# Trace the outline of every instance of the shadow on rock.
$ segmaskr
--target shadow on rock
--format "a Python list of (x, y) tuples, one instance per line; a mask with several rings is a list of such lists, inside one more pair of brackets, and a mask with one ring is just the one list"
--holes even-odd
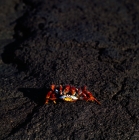
[(49, 89), (43, 89), (29, 88), (19, 88), (18, 90), (24, 93), (22, 94), (26, 97), (27, 97), (38, 105), (44, 105), (45, 101), (45, 97)]
[(19, 44), (20, 46), (21, 41), (16, 41), (12, 43), (11, 43), (6, 46), (5, 47), (4, 51), (1, 56), (2, 57), (2, 61), (7, 64), (11, 64), (9, 63), (16, 64), (17, 65), (17, 69), (20, 71), (22, 71), (26, 70), (27, 67), (26, 64), (24, 64), (21, 60), (17, 59), (16, 60), (15, 52), (18, 48)]
[(2, 60), (4, 63), (8, 64), (13, 63), (11, 64), (16, 64), (17, 67), (19, 71), (25, 71), (27, 69), (27, 65), (23, 63), (25, 62), (22, 61), (22, 59), (18, 59), (15, 54), (15, 51), (18, 49), (20, 49), (20, 45), (24, 42), (25, 39), (26, 41), (27, 37), (28, 39), (31, 33), (30, 29), (29, 29), (25, 26), (22, 25), (22, 24), (25, 20), (25, 19), (28, 14), (29, 13), (25, 13), (24, 15), (15, 21), (13, 22), (16, 22), (16, 25), (14, 29), (14, 33), (13, 37), (15, 40), (15, 41), (5, 46), (4, 49), (3, 53), (1, 54)]
[(7, 135), (9, 136), (7, 136), (2, 140), (6, 139), (17, 132), (18, 130), (25, 127), (31, 120), (33, 116), (37, 111), (38, 113), (39, 108), (43, 105), (44, 105), (45, 101), (45, 97), (48, 90), (49, 89), (43, 89), (27, 88), (19, 88), (18, 90), (22, 92), (23, 92), (24, 96), (29, 98), (29, 99), (33, 101), (38, 105), (34, 107), (31, 113), (28, 114), (25, 120), (18, 125), (12, 129), (12, 131)]

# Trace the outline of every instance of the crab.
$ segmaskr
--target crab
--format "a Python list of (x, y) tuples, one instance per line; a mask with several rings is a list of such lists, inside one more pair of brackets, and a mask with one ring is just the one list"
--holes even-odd
[(87, 86), (84, 86), (80, 88), (77, 88), (73, 86), (67, 85), (64, 86), (64, 89), (62, 85), (59, 86), (59, 88), (56, 88), (56, 87), (53, 83), (50, 87), (50, 91), (47, 93), (46, 98), (45, 104), (47, 104), (50, 100), (54, 102), (55, 104), (56, 102), (56, 100), (61, 100), (69, 102), (74, 102), (78, 100), (92, 101), (96, 101), (99, 105), (101, 104), (92, 94), (91, 92), (87, 90)]

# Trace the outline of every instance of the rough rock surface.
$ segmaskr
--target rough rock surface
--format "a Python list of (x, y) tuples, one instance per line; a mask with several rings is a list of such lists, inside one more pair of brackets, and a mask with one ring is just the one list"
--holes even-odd
[[(30, 139), (41, 140), (59, 140), (100, 140), (104, 139), (109, 140), (116, 140), (139, 139), (139, 49), (139, 2), (135, 0), (105, 0), (90, 0), (86, 1), (82, 0), (56, 0), (52, 1), (46, 0), (0, 0), (0, 51), (1, 55), (0, 60), (0, 106), (0, 139), (13, 140), (19, 139), (24, 140)], [(50, 103), (46, 105), (44, 103), (46, 94), (50, 84), (69, 84), (77, 86), (87, 85), (88, 88), (101, 103), (101, 107), (95, 103), (79, 101), (74, 103), (60, 102), (56, 104)]]

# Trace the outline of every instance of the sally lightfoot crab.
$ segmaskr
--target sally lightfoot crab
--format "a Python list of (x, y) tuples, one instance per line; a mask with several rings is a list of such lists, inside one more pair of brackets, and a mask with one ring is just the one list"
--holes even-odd
[(67, 85), (64, 86), (64, 88), (61, 84), (59, 87), (56, 87), (53, 83), (50, 87), (50, 89), (48, 93), (46, 95), (46, 99), (45, 104), (47, 104), (50, 100), (54, 102), (55, 104), (57, 100), (61, 100), (70, 102), (74, 102), (78, 100), (92, 101), (96, 101), (99, 105), (101, 104), (92, 94), (90, 91), (88, 91), (86, 86), (80, 87), (82, 88), (77, 88), (73, 86)]

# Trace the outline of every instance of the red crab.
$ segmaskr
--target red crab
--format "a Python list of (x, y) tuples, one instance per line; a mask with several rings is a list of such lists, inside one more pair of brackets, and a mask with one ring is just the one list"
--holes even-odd
[(46, 96), (46, 100), (45, 103), (47, 104), (49, 101), (50, 100), (54, 102), (55, 104), (56, 102), (56, 100), (62, 100), (72, 102), (79, 100), (91, 101), (95, 101), (99, 104), (101, 103), (95, 98), (94, 97), (91, 92), (88, 91), (86, 86), (84, 86), (80, 88), (76, 88), (73, 86), (67, 85), (63, 88), (61, 84), (58, 89), (56, 87), (53, 83), (50, 87), (50, 91), (48, 92)]

